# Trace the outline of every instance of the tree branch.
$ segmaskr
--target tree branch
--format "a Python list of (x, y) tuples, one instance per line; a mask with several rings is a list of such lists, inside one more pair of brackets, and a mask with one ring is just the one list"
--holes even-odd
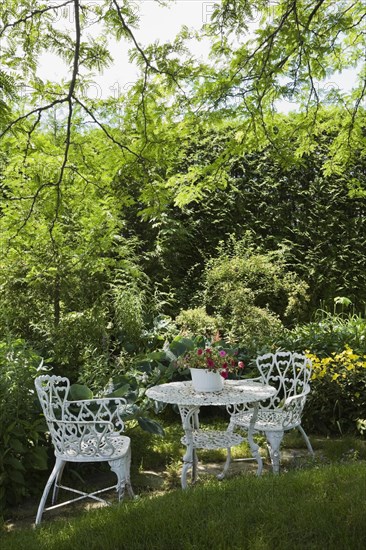
[(307, 23), (305, 28), (308, 29), (310, 25), (312, 20), (322, 5), (325, 1), (326, 0), (319, 0), (315, 6), (314, 7), (308, 18)]
[(359, 96), (356, 101), (354, 108), (352, 112), (351, 120), (348, 133), (348, 145), (350, 145), (351, 137), (351, 136), (355, 123), (356, 116), (359, 109), (360, 104), (366, 93), (366, 77), (364, 77), (363, 81), (363, 85)]
[(161, 74), (161, 72), (158, 68), (151, 64), (150, 60), (147, 57), (144, 51), (138, 43), (133, 33), (130, 28), (126, 23), (121, 10), (116, 0), (112, 0), (115, 7), (120, 21), (123, 28), (134, 44), (135, 48), (139, 53), (148, 67), (155, 72)]
[(9, 28), (13, 28), (20, 24), (29, 21), (27, 20), (32, 20), (34, 16), (43, 14), (46, 12), (59, 9), (69, 4), (74, 2), (74, 0), (66, 0), (65, 2), (59, 5), (54, 5), (41, 9), (35, 10), (31, 12), (26, 16), (19, 19), (11, 23), (6, 24), (0, 31), (0, 39), (5, 31)]
[(101, 128), (101, 129), (109, 139), (121, 149), (128, 152), (137, 158), (141, 160), (141, 156), (128, 147), (117, 140), (113, 137), (101, 122), (99, 122), (91, 110), (78, 98), (75, 95), (73, 98), (77, 104), (79, 104), (82, 108), (92, 119), (97, 126)]
[(81, 40), (80, 13), (80, 9), (79, 0), (74, 0), (75, 32), (75, 44), (73, 65), (73, 69), (67, 98), (68, 108), (68, 114), (66, 130), (65, 147), (62, 165), (61, 166), (58, 179), (55, 184), (56, 190), (56, 204), (55, 215), (53, 219), (49, 230), (52, 242), (53, 240), (53, 230), (58, 217), (59, 210), (61, 202), (61, 186), (64, 176), (65, 169), (68, 161), (69, 152), (71, 141), (71, 131), (73, 111), (73, 104), (72, 99), (76, 84), (79, 67), (80, 46)]
[(21, 121), (26, 119), (30, 117), (31, 115), (35, 114), (39, 114), (47, 110), (48, 110), (56, 105), (65, 103), (68, 100), (65, 97), (60, 99), (55, 100), (49, 104), (45, 105), (46, 106), (36, 108), (28, 112), (24, 115), (18, 117), (6, 126), (4, 130), (0, 133), (0, 139), (14, 126)]

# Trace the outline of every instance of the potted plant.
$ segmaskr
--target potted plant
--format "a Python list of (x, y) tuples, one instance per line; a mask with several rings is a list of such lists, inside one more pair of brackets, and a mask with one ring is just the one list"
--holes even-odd
[(244, 363), (236, 358), (237, 352), (226, 350), (219, 346), (211, 345), (190, 350), (178, 358), (177, 363), (178, 368), (184, 369), (189, 368), (191, 374), (193, 387), (197, 391), (219, 391), (223, 388), (224, 380), (228, 378), (230, 372), (234, 372), (244, 368)]

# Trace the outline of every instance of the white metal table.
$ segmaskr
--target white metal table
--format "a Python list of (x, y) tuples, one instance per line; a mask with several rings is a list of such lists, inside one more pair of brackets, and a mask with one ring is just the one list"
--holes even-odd
[(196, 392), (193, 388), (191, 381), (173, 382), (154, 386), (145, 391), (148, 397), (158, 402), (178, 405), (185, 434), (181, 441), (186, 446), (181, 477), (181, 484), (183, 489), (187, 487), (187, 473), (192, 468), (192, 481), (196, 481), (197, 471), (197, 448), (210, 449), (227, 448), (227, 457), (222, 474), (218, 476), (221, 480), (225, 475), (231, 462), (231, 447), (240, 444), (245, 438), (231, 430), (222, 431), (218, 430), (203, 430), (199, 428), (199, 412), (201, 406), (225, 406), (229, 414), (232, 410), (236, 412), (238, 406), (251, 404), (253, 412), (247, 437), (252, 453), (258, 464), (257, 475), (262, 472), (262, 462), (258, 446), (253, 439), (254, 425), (257, 417), (259, 402), (267, 399), (276, 393), (276, 389), (271, 386), (248, 380), (243, 381), (226, 380), (222, 390), (215, 392)]

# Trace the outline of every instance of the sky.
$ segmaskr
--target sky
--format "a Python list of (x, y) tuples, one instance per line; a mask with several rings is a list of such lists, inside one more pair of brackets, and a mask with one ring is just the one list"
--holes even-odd
[[(132, 5), (136, 6), (136, 11), (140, 13), (140, 26), (134, 33), (140, 45), (145, 46), (157, 40), (163, 43), (174, 39), (183, 25), (199, 30), (203, 23), (208, 21), (213, 8), (214, 2), (199, 0), (178, 0), (169, 7), (162, 7), (152, 0), (134, 0)], [(130, 46), (124, 41), (110, 41), (110, 50), (115, 62), (110, 68), (104, 70), (103, 74), (95, 77), (86, 91), (88, 97), (105, 99), (109, 96), (116, 97), (129, 88), (136, 79), (137, 75), (137, 68), (128, 61), (128, 50)], [(43, 79), (58, 81), (68, 76), (70, 69), (52, 53), (42, 55), (40, 62), (39, 76)], [(65, 9), (58, 18), (57, 25), (72, 29), (72, 7)], [(190, 47), (195, 56), (208, 56), (208, 43), (192, 43)]]
[[(140, 46), (145, 46), (157, 40), (163, 42), (173, 40), (183, 25), (197, 30), (201, 28), (202, 24), (208, 22), (214, 6), (214, 2), (206, 0), (178, 0), (166, 7), (162, 7), (153, 0), (133, 0), (132, 4), (140, 15), (140, 26), (134, 33)], [(109, 45), (110, 51), (114, 59), (113, 64), (100, 75), (95, 75), (84, 92), (87, 97), (93, 99), (105, 99), (109, 97), (117, 97), (125, 92), (135, 82), (137, 75), (137, 68), (128, 61), (128, 49), (133, 46), (124, 41), (118, 42), (111, 40)], [(69, 76), (70, 71), (56, 55), (48, 53), (42, 56), (38, 75), (43, 79), (58, 81)], [(340, 75), (334, 75), (326, 82), (319, 84), (322, 89), (339, 88), (347, 91), (351, 89), (355, 79), (355, 71), (349, 70)], [(56, 24), (62, 28), (72, 28), (73, 16), (71, 4), (60, 13)], [(191, 51), (198, 57), (207, 58), (209, 50), (208, 42), (190, 42)], [(277, 108), (282, 112), (288, 112), (296, 108), (296, 104), (286, 101), (278, 103)], [(91, 5), (99, 0), (90, 0)]]

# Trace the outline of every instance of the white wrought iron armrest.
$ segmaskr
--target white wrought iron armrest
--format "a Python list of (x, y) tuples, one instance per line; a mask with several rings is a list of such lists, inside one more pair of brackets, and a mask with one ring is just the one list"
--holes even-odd
[(79, 436), (90, 437), (90, 435), (94, 435), (101, 439), (106, 438), (109, 440), (110, 438), (119, 437), (123, 434), (123, 428), (118, 429), (112, 422), (106, 421), (97, 421), (99, 420), (84, 421), (56, 420), (58, 421), (55, 421), (60, 428), (64, 428), (66, 434), (66, 429), (69, 438), (71, 434)]
[(122, 398), (99, 398), (101, 399), (96, 399), (72, 401), (65, 401), (63, 411), (63, 420), (70, 421), (84, 421), (101, 422), (106, 421), (111, 423), (115, 426), (120, 426), (122, 431), (124, 427), (124, 422), (121, 416), (121, 409), (126, 408), (126, 400)]
[(126, 401), (124, 398), (118, 397), (113, 397), (115, 398), (109, 397), (111, 398), (95, 398), (83, 400), (66, 400), (65, 403), (68, 404), (76, 404), (80, 405), (87, 404), (85, 405), (96, 404), (103, 405), (113, 403), (111, 404), (120, 405), (126, 405)]
[(81, 403), (94, 404), (103, 404), (107, 403), (112, 402), (116, 404), (118, 403), (121, 404), (126, 405), (126, 401), (124, 398), (120, 397), (105, 397), (103, 398), (95, 398), (80, 400), (66, 400), (65, 403), (76, 403), (83, 404)]
[(308, 385), (303, 392), (297, 395), (291, 396), (287, 398), (281, 412), (282, 416), (282, 421), (283, 427), (289, 429), (289, 427), (293, 427), (301, 423), (302, 412), (305, 404), (306, 398), (311, 388)]
[(300, 401), (307, 396), (310, 392), (310, 386), (306, 386), (303, 392), (299, 393), (301, 394), (293, 395), (291, 396), (286, 399), (283, 408), (284, 410), (290, 406), (291, 406), (292, 403), (296, 401)]

